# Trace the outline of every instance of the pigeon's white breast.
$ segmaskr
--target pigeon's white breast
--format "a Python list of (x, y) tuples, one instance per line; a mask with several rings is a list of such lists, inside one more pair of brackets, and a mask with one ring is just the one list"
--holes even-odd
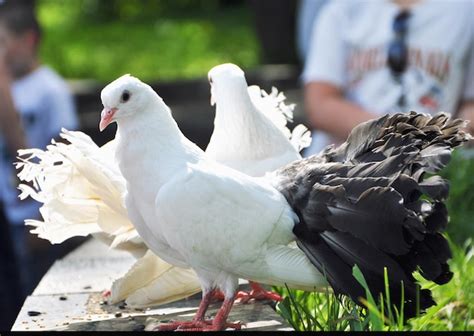
[(128, 145), (121, 142), (117, 152), (117, 159), (122, 173), (127, 182), (127, 198), (129, 198), (127, 206), (130, 219), (147, 246), (151, 250), (166, 261), (177, 266), (182, 266), (183, 259), (179, 253), (169, 246), (163, 234), (165, 229), (164, 224), (159, 221), (156, 214), (155, 205), (154, 201), (160, 189), (166, 180), (165, 176), (177, 173), (168, 166), (158, 164), (157, 159), (146, 146), (131, 148)]

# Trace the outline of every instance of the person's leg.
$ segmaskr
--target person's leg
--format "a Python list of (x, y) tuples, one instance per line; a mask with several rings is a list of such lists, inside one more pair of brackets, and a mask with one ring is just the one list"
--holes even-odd
[(32, 279), (35, 272), (36, 266), (32, 259), (36, 259), (37, 264), (41, 262), (41, 254), (34, 257), (31, 255), (35, 254), (28, 242), (27, 234), (29, 234), (25, 225), (10, 225), (12, 241), (13, 243), (13, 248), (17, 262), (17, 269), (19, 277), (18, 283), (19, 282), (21, 289), (21, 295), (24, 300), (34, 289), (34, 280)]
[(23, 301), (19, 284), (19, 278), (17, 262), (13, 247), (10, 226), (4, 215), (1, 203), (0, 206), (0, 313), (0, 331), (9, 331), (15, 320), (22, 305)]

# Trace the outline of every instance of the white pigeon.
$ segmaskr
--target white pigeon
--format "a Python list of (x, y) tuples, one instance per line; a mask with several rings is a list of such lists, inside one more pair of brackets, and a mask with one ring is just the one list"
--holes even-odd
[[(342, 162), (325, 163), (319, 156), (297, 161), (264, 178), (254, 178), (214, 161), (181, 133), (166, 104), (149, 86), (130, 76), (124, 76), (106, 86), (100, 94), (104, 108), (101, 114), (100, 130), (114, 122), (118, 123), (116, 158), (123, 176), (127, 182), (126, 207), (131, 220), (149, 248), (167, 262), (180, 267), (193, 267), (202, 286), (203, 298), (192, 322), (174, 322), (160, 326), (160, 330), (221, 330), (227, 327), (239, 328), (240, 324), (228, 324), (226, 320), (233, 304), (239, 277), (274, 285), (283, 285), (308, 290), (327, 285), (328, 281), (336, 292), (350, 295), (356, 302), (366, 294), (363, 289), (352, 277), (352, 267), (356, 264), (360, 267), (374, 296), (385, 291), (384, 268), (389, 268), (389, 288), (394, 303), (403, 297), (405, 316), (413, 316), (416, 306), (423, 311), (434, 303), (428, 289), (417, 292), (417, 283), (410, 273), (419, 267), (423, 277), (441, 284), (449, 281), (452, 275), (446, 262), (449, 257), (449, 247), (440, 232), (448, 219), (441, 205), (447, 194), (447, 181), (431, 178), (423, 181), (423, 171), (436, 172), (446, 164), (452, 148), (468, 139), (460, 129), (462, 121), (451, 122), (443, 113), (432, 118), (414, 113), (406, 116), (401, 114), (365, 123), (355, 129), (344, 146), (334, 150), (330, 149), (324, 154)], [(212, 293), (217, 287), (225, 293), (225, 299), (213, 321), (204, 318)], [(293, 241), (298, 242), (298, 249), (287, 246)], [(419, 198), (423, 193), (427, 194), (433, 201)], [(444, 252), (430, 249), (432, 243)], [(401, 295), (401, 283), (405, 289)]]
[[(252, 176), (261, 176), (297, 159), (301, 159), (300, 150), (310, 144), (309, 131), (302, 125), (297, 126), (291, 136), (286, 124), (287, 120), (292, 120), (292, 106), (286, 106), (282, 104), (285, 97), (274, 90), (271, 95), (267, 95), (257, 86), (248, 87), (244, 73), (239, 67), (233, 64), (223, 64), (215, 67), (209, 71), (208, 76), (211, 87), (211, 103), (216, 103), (216, 114), (214, 122), (214, 130), (206, 150), (207, 156), (218, 162)], [(279, 109), (282, 113), (274, 113)]]
[[(120, 122), (116, 138), (118, 142), (116, 157), (121, 171), (127, 182), (126, 207), (130, 218), (140, 235), (152, 251), (168, 263), (185, 268), (192, 266), (201, 281), (204, 297), (209, 297), (215, 281), (203, 286), (207, 266), (197, 268), (200, 262), (207, 263), (203, 255), (214, 250), (205, 247), (231, 238), (229, 234), (241, 232), (228, 242), (238, 242), (232, 246), (222, 245), (228, 252), (218, 251), (223, 263), (233, 267), (239, 263), (251, 264), (246, 274), (241, 273), (242, 277), (282, 285), (287, 282), (308, 289), (327, 284), (324, 278), (310, 263), (301, 251), (286, 246), (293, 238), (291, 231), (295, 217), (281, 194), (270, 186), (255, 182), (245, 175), (229, 168), (223, 170), (223, 179), (208, 180), (205, 173), (198, 186), (203, 197), (196, 205), (188, 204), (183, 197), (182, 212), (197, 206), (207, 215), (200, 219), (201, 225), (185, 228), (177, 225), (169, 230), (170, 205), (155, 209), (155, 198), (162, 185), (167, 185), (171, 177), (189, 169), (204, 173), (206, 163), (218, 172), (224, 167), (207, 158), (203, 151), (186, 139), (179, 131), (166, 106), (150, 87), (128, 75), (104, 88), (101, 95), (104, 106), (100, 127), (101, 131), (112, 121), (120, 115)], [(207, 204), (206, 182), (213, 189), (228, 179), (236, 189), (235, 200), (225, 206)], [(225, 295), (224, 306), (228, 307), (237, 283), (238, 277), (222, 274), (225, 286), (219, 286)], [(225, 209), (234, 213), (233, 220), (225, 222), (234, 229), (226, 233), (214, 216)], [(148, 141), (137, 147), (131, 145), (129, 137), (141, 138), (147, 132), (152, 139), (160, 138), (163, 143)], [(137, 120), (153, 123), (148, 127), (134, 127)], [(256, 262), (261, 254), (271, 251), (259, 266)], [(188, 181), (181, 190), (193, 189), (194, 181)], [(273, 263), (282, 259), (286, 261), (286, 265), (276, 265), (272, 268)], [(180, 241), (181, 232), (189, 237), (189, 241)], [(246, 187), (239, 184), (239, 178), (250, 184)], [(141, 169), (141, 177), (135, 176), (138, 171), (130, 166)], [(254, 223), (258, 223), (259, 228), (253, 231)], [(268, 240), (269, 248), (261, 244)], [(224, 183), (222, 192), (228, 187)], [(126, 165), (125, 161), (135, 163)], [(136, 178), (133, 185), (129, 182)], [(257, 205), (260, 211), (254, 211)], [(169, 114), (163, 118), (162, 113)]]
[[(28, 182), (40, 181), (41, 187), (33, 189), (25, 185), (20, 186), (23, 198), (30, 196), (44, 203), (41, 211), (44, 221), (28, 220), (26, 224), (36, 226), (34, 232), (56, 244), (72, 236), (91, 234), (115, 248), (130, 250), (138, 258), (145, 254), (146, 248), (126, 216), (122, 197), (125, 184), (112, 154), (116, 144), (115, 140), (100, 148), (84, 133), (64, 131), (60, 135), (71, 144), (53, 143), (46, 151), (36, 150), (24, 150), (19, 154), (30, 155), (16, 166), (23, 170), (18, 174), (21, 180)], [(255, 85), (248, 88), (243, 71), (234, 64), (224, 64), (212, 68), (209, 73), (212, 100), (217, 104), (215, 129), (206, 152), (219, 162), (223, 161), (254, 176), (259, 176), (301, 157), (298, 152), (310, 143), (309, 131), (302, 125), (296, 126), (292, 134), (287, 127), (287, 121), (292, 121), (294, 105), (285, 105), (285, 96), (273, 87), (270, 95)], [(115, 303), (125, 299), (128, 306), (139, 307), (162, 304), (200, 292), (200, 286), (192, 272), (168, 265), (150, 252), (135, 264), (124, 276), (113, 283), (109, 302)], [(242, 302), (254, 297), (278, 299), (278, 295), (263, 291), (261, 287), (251, 282), (252, 295), (243, 296)], [(77, 208), (72, 213), (69, 207), (64, 207), (61, 198), (66, 193), (72, 199), (86, 203), (89, 208)], [(237, 149), (235, 160), (228, 160), (230, 152), (226, 151), (221, 154), (219, 144), (224, 143), (235, 149), (241, 142), (246, 145)], [(112, 217), (100, 216), (97, 210), (105, 206), (118, 209), (112, 212), (122, 217), (118, 220)], [(249, 124), (247, 128), (241, 122), (238, 128), (231, 123), (223, 123), (226, 114), (232, 114), (232, 118), (238, 118)], [(242, 99), (247, 103), (239, 109), (231, 108)], [(222, 141), (222, 134), (233, 133), (236, 137)], [(112, 196), (107, 195), (105, 203), (101, 198), (110, 188)], [(141, 270), (149, 268), (158, 271), (144, 274)], [(243, 139), (255, 139), (250, 147)], [(83, 191), (86, 185), (85, 192), (74, 194), (74, 190)], [(163, 265), (163, 270), (159, 271), (157, 265)]]
[[(208, 72), (208, 78), (211, 88), (211, 105), (216, 105), (216, 115), (214, 121), (214, 130), (206, 150), (206, 156), (220, 163), (251, 176), (257, 177), (273, 171), (288, 163), (301, 159), (300, 150), (309, 145), (311, 140), (308, 129), (302, 125), (296, 126), (292, 134), (287, 127), (287, 121), (293, 121), (293, 105), (288, 106), (284, 104), (285, 96), (273, 88), (270, 96), (256, 85), (248, 87), (243, 70), (233, 64), (228, 63), (216, 66)], [(267, 292), (259, 285), (251, 281), (250, 285), (253, 290), (247, 295), (239, 292), (239, 296), (245, 303), (251, 298), (281, 300), (279, 296), (271, 292)]]

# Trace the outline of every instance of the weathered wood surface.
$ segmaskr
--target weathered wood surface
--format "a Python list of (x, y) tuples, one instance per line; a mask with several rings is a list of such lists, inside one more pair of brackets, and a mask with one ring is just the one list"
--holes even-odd
[[(86, 331), (128, 331), (151, 330), (161, 321), (183, 319), (190, 320), (197, 309), (201, 293), (185, 300), (143, 310), (130, 308), (120, 303), (115, 305), (105, 304), (100, 293), (109, 288), (113, 280), (124, 274), (133, 265), (134, 259), (128, 253), (111, 250), (95, 239), (91, 239), (61, 260), (58, 260), (43, 278), (31, 296), (27, 298), (12, 328), (13, 331), (34, 331), (57, 330)], [(245, 323), (244, 330), (257, 330), (261, 331), (278, 330), (292, 330), (274, 310), (269, 303), (256, 302), (251, 304), (236, 304), (230, 315), (230, 321), (241, 321)], [(208, 314), (213, 316), (220, 304), (211, 304)], [(38, 316), (30, 316), (28, 312), (40, 312)]]

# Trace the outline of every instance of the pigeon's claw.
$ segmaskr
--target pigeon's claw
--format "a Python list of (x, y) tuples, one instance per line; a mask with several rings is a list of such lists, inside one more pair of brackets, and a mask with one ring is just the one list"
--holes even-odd
[(194, 329), (201, 329), (205, 327), (203, 326), (208, 326), (208, 321), (172, 321), (174, 322), (160, 324), (156, 329), (153, 330), (158, 331), (182, 331)]
[(253, 299), (261, 301), (265, 300), (278, 301), (278, 302), (284, 300), (280, 295), (274, 292), (265, 290), (260, 284), (253, 282), (249, 282), (252, 289), (250, 292), (239, 291), (236, 296), (239, 300), (239, 302), (244, 304), (249, 303), (250, 300)]
[[(274, 292), (265, 290), (260, 284), (251, 281), (249, 282), (251, 289), (250, 291), (238, 291), (236, 295), (236, 299), (238, 299), (240, 303), (245, 304), (249, 303), (253, 299), (259, 301), (263, 301), (268, 300), (280, 302), (284, 299), (278, 294)], [(225, 297), (223, 293), (220, 290), (216, 290), (212, 295), (212, 301), (223, 301)]]
[(196, 331), (196, 332), (203, 331), (217, 331), (224, 330), (230, 328), (236, 330), (241, 330), (242, 324), (238, 322), (236, 323), (226, 323), (228, 322), (221, 323), (217, 323), (213, 320), (203, 320), (201, 321), (178, 321), (162, 324), (156, 328), (157, 331), (185, 331), (189, 332)]

